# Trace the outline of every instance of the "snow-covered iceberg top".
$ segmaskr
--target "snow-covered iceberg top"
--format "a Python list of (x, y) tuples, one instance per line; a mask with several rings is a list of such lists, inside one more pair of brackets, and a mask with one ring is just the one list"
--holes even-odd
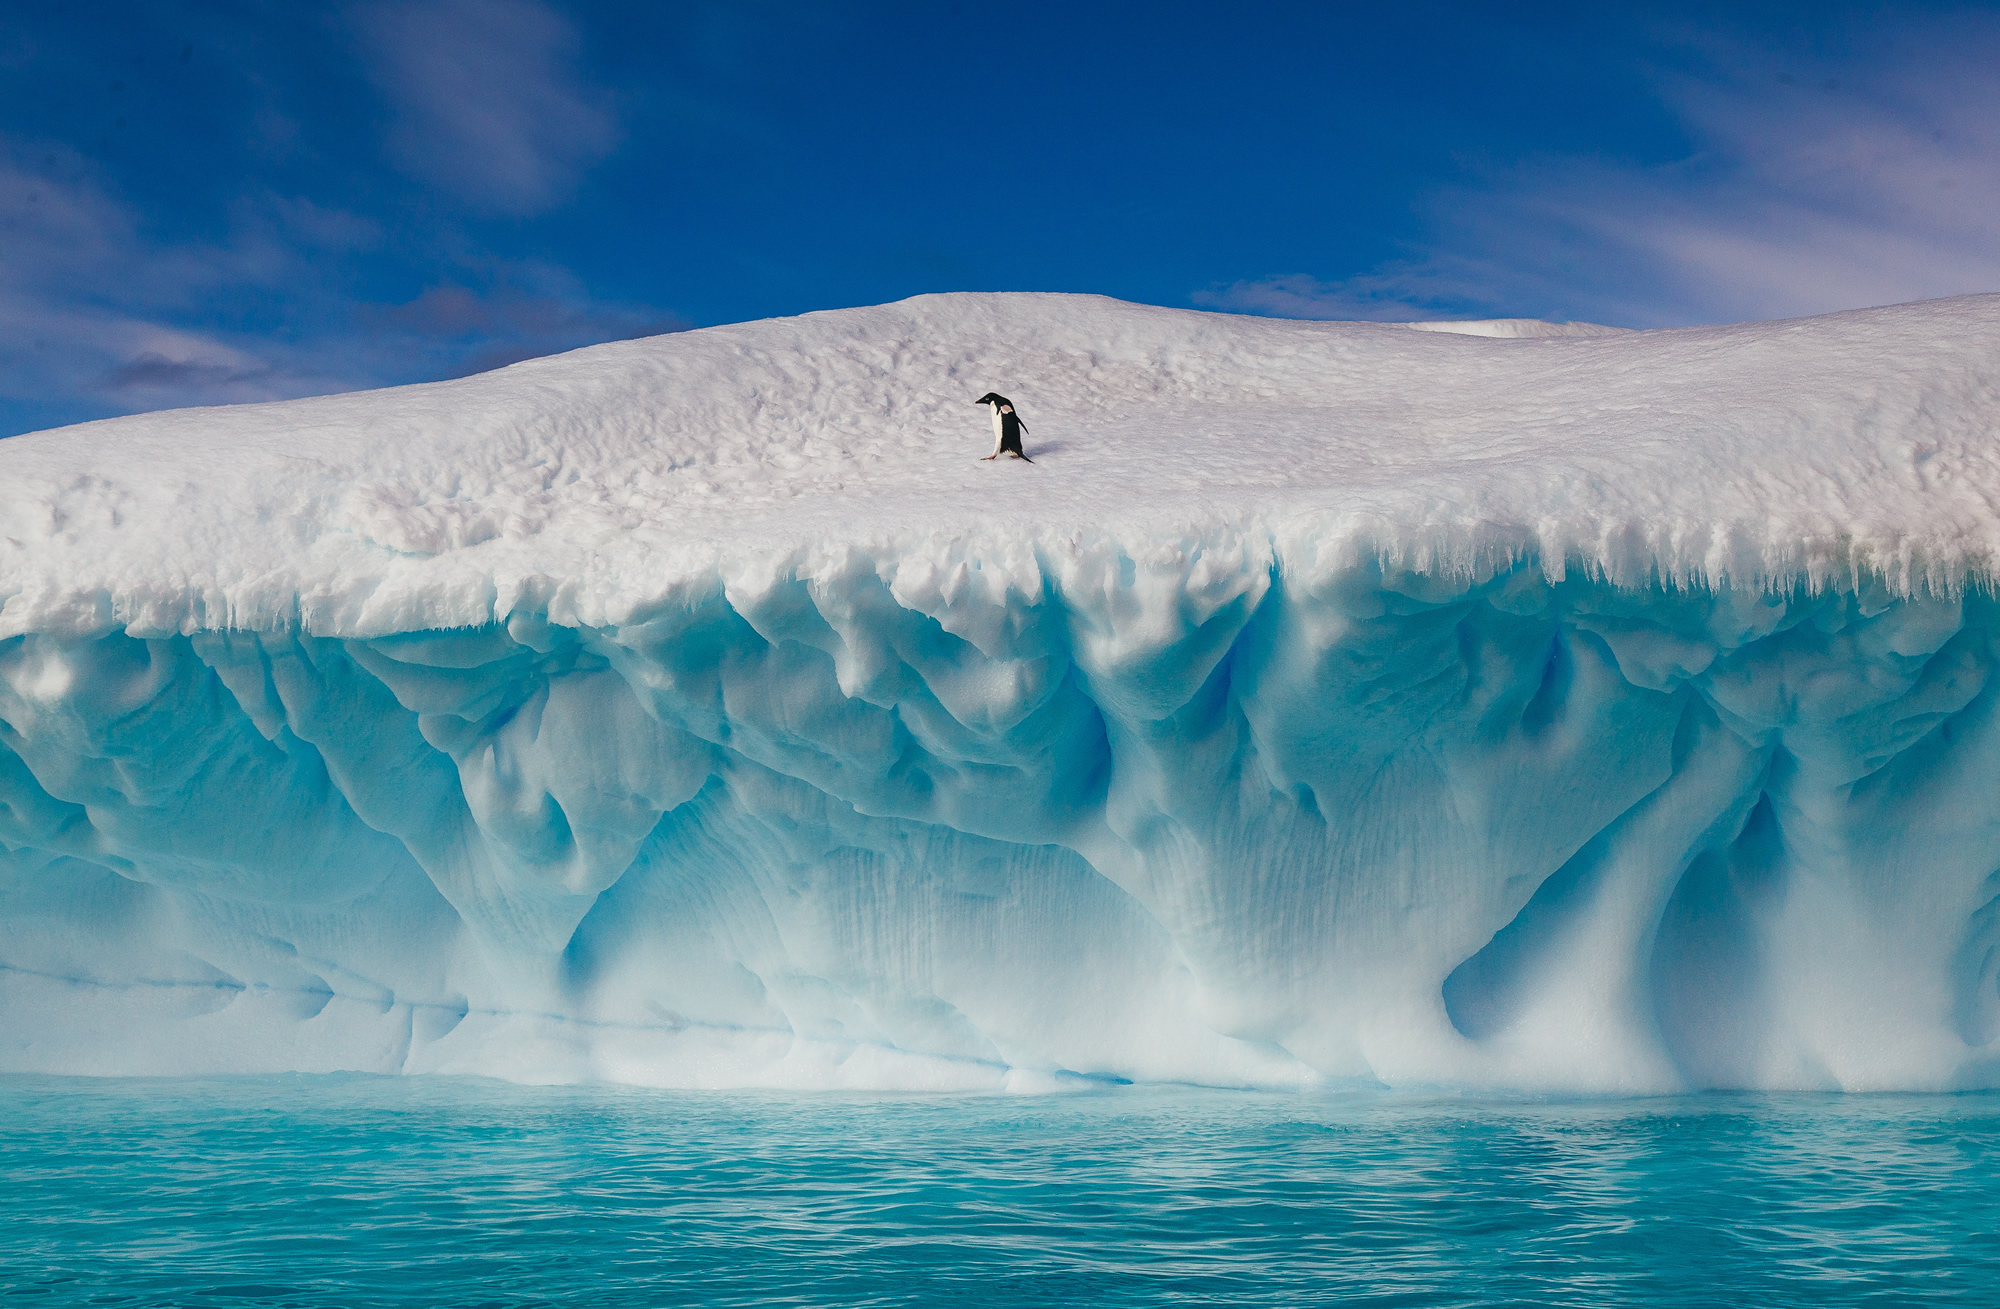
[[(1979, 296), (1756, 325), (1508, 339), (1376, 324), (1272, 321), (1051, 294), (952, 294), (599, 346), (460, 380), (292, 402), (161, 412), (0, 441), (0, 633), (125, 628), (134, 634), (293, 627), (354, 637), (488, 623), (524, 611), (573, 627), (635, 622), (732, 569), (832, 547), (933, 567), (972, 556), (988, 569), (1104, 536), (1128, 554), (1225, 532), (1275, 542), (1291, 565), (1369, 557), (1473, 576), (1530, 556), (1553, 576), (1578, 565), (1615, 581), (1746, 585), (1878, 575), (1896, 592), (1955, 592), (1967, 577), (1992, 577), (2000, 530), (2000, 296)], [(1036, 464), (978, 462), (991, 440), (975, 397), (994, 388), (1020, 403)], [(1033, 575), (995, 580), (1034, 591)]]
[[(293, 403), (159, 414), (0, 441), (0, 1071), (159, 1073), (339, 1068), (704, 1085), (1027, 1087), (1119, 1080), (1636, 1090), (1714, 1087), (2000, 1087), (2000, 600), (1990, 587), (2000, 505), (2000, 296), (1733, 328), (1541, 337), (1239, 319), (1067, 296), (965, 295), (605, 346), (461, 381)], [(989, 389), (1020, 403), (1036, 463), (987, 462)]]

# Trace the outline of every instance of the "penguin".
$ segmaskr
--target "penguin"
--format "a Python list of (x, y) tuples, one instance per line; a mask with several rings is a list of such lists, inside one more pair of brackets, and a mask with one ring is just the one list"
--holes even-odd
[(996, 459), (1003, 451), (1027, 462), (1034, 462), (1023, 453), (1020, 433), (1026, 429), (1011, 401), (995, 393), (990, 392), (973, 403), (990, 406), (994, 433), (996, 441), (994, 451), (982, 461)]

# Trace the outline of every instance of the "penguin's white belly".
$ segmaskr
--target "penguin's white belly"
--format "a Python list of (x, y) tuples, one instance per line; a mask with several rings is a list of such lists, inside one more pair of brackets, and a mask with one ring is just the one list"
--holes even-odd
[(999, 406), (990, 404), (993, 431), (995, 439), (994, 454), (998, 454), (1001, 450), (1001, 446), (1003, 438), (1004, 422)]

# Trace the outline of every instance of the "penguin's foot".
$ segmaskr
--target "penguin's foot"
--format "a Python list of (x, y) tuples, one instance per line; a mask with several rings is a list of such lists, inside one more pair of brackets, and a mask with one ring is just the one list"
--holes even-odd
[(981, 461), (991, 461), (998, 457), (996, 456), (990, 456), (982, 457)]

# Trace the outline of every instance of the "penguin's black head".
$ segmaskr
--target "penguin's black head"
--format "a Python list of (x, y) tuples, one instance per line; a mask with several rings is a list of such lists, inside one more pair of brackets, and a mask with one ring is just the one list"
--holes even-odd
[(995, 404), (1011, 407), (1011, 401), (995, 393), (990, 392), (973, 402), (978, 405)]

